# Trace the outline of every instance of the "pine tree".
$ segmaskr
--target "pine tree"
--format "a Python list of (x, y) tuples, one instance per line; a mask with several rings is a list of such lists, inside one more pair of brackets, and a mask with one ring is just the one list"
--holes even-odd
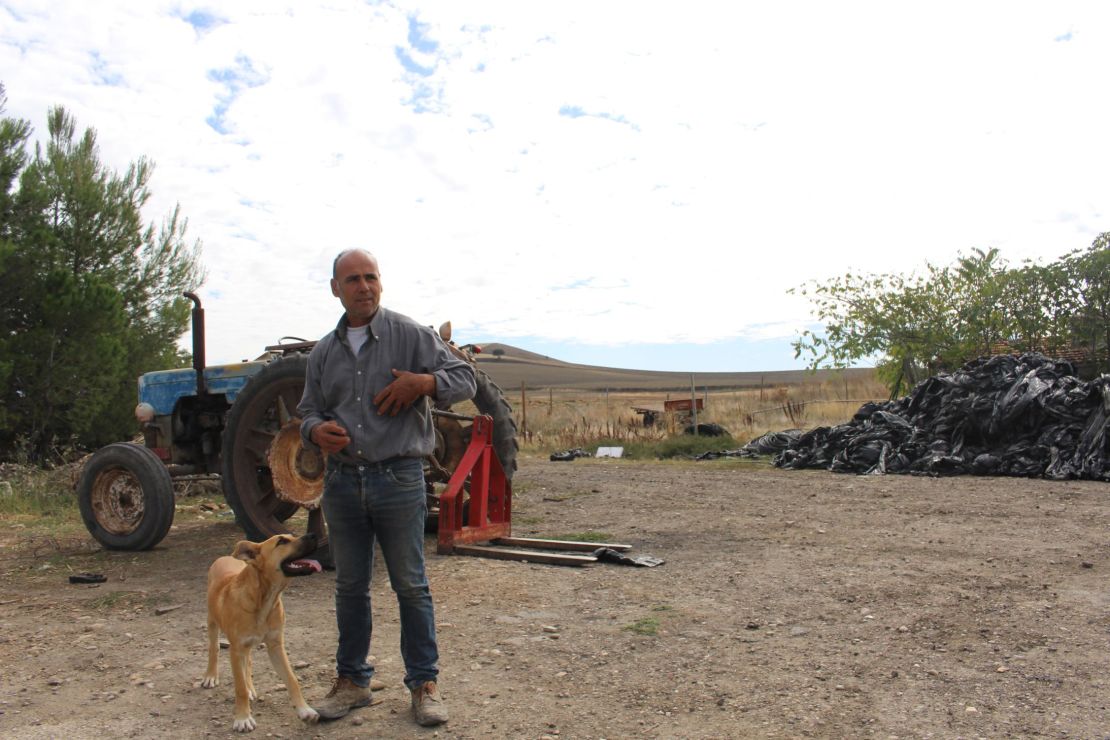
[[(183, 365), (175, 344), (187, 327), (190, 305), (181, 292), (195, 289), (203, 280), (198, 241), (190, 245), (185, 241), (186, 223), (176, 208), (159, 227), (143, 225), (142, 209), (151, 196), (148, 186), (153, 164), (141, 157), (119, 175), (100, 161), (95, 132), (91, 127), (78, 137), (75, 120), (58, 106), (48, 114), (48, 141), (30, 156), (25, 148), (32, 129), (26, 121), (0, 118), (0, 302), (0, 457), (21, 453), (34, 460), (46, 461), (66, 447), (92, 448), (133, 435), (136, 377), (146, 371)], [(0, 86), (0, 116), (7, 101)]]

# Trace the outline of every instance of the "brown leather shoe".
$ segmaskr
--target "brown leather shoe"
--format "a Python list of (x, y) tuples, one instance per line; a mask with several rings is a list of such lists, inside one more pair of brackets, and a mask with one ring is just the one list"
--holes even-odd
[(448, 722), (448, 713), (444, 700), (439, 692), (435, 681), (428, 681), (411, 690), (413, 711), (416, 722), (422, 726), (432, 726)]
[(312, 705), (322, 720), (333, 720), (344, 716), (349, 713), (352, 709), (369, 705), (375, 701), (371, 694), (373, 679), (369, 687), (361, 687), (345, 676), (338, 676), (334, 681), (331, 689), (324, 699)]

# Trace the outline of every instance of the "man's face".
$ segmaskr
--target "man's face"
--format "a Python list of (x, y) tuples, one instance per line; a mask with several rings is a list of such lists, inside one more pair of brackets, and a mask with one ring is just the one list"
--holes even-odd
[(346, 311), (348, 324), (355, 327), (367, 324), (376, 312), (379, 306), (382, 288), (377, 263), (370, 255), (360, 251), (355, 251), (344, 256), (336, 266), (336, 276), (331, 281), (332, 294), (339, 298)]

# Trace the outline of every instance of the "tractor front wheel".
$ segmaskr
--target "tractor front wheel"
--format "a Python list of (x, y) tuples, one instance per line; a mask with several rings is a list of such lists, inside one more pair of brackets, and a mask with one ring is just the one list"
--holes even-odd
[(147, 550), (158, 544), (169, 531), (174, 515), (174, 495), (171, 477), (164, 463), (148, 448), (130, 443), (114, 443), (99, 450), (85, 463), (77, 488), (79, 507), (83, 521), (91, 535), (108, 550)]

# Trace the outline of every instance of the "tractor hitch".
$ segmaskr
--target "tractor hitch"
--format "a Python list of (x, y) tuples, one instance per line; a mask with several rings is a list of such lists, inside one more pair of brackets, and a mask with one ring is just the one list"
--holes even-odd
[[(599, 559), (595, 553), (601, 548), (625, 553), (632, 545), (513, 537), (511, 529), (512, 494), (510, 481), (506, 476), (493, 447), (493, 418), (483, 415), (473, 417), (470, 443), (440, 498), (437, 553), (466, 555), (540, 563), (581, 566), (596, 563)], [(469, 503), (464, 522), (463, 490), (469, 480)]]

